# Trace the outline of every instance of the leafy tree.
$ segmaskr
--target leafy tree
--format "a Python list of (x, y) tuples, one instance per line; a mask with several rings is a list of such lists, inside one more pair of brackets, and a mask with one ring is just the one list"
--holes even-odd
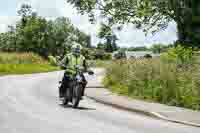
[(88, 48), (91, 47), (91, 36), (88, 35), (78, 29), (75, 29), (74, 35), (75, 33), (76, 37), (75, 41), (83, 46), (88, 47)]
[(104, 43), (99, 42), (97, 45), (97, 49), (104, 50), (105, 50), (106, 47)]
[(31, 6), (23, 4), (21, 8), (17, 13), (21, 16), (21, 20), (17, 22), (17, 24), (13, 26), (9, 26), (9, 30), (7, 32), (3, 33), (0, 34), (0, 50), (3, 51), (11, 52), (15, 51), (20, 52), (34, 52), (39, 54), (47, 58), (49, 54), (55, 56), (59, 55), (64, 55), (69, 50), (70, 46), (74, 41), (79, 43), (84, 46), (89, 47), (91, 47), (90, 36), (81, 31), (72, 25), (72, 24), (68, 18), (62, 17), (57, 18), (54, 20), (49, 20), (49, 21), (43, 17), (39, 16), (38, 16), (36, 12), (32, 12), (31, 7)]
[(58, 55), (59, 53), (62, 54), (66, 53), (67, 49), (65, 48), (70, 47), (71, 43), (72, 45), (73, 37), (74, 33), (72, 33), (74, 29), (74, 28), (71, 23), (70, 20), (63, 17), (59, 18), (56, 19), (56, 20), (49, 23), (50, 26), (51, 24), (51, 29), (47, 30), (49, 31), (49, 38), (50, 36), (49, 40), (52, 40), (48, 42), (51, 43), (51, 47), (50, 45), (52, 51), (54, 51), (53, 54), (54, 55)]
[(19, 9), (17, 13), (19, 14), (18, 15), (22, 17), (22, 26), (25, 26), (27, 21), (27, 18), (32, 15), (33, 11), (32, 13), (32, 7), (30, 5), (26, 4), (22, 4), (20, 10)]
[(151, 47), (151, 48), (154, 54), (155, 53), (161, 53), (162, 51), (162, 45), (158, 44), (154, 45)]
[(127, 51), (148, 51), (149, 49), (147, 47), (143, 46), (137, 46), (139, 47), (134, 47), (124, 48), (120, 48), (120, 50)]
[(86, 46), (87, 48), (91, 48), (92, 47), (91, 42), (91, 36), (90, 35), (86, 35), (85, 39), (86, 41)]
[(200, 8), (200, 0), (66, 0), (75, 6), (82, 13), (87, 13), (95, 15), (94, 12), (98, 9), (103, 17), (104, 16), (108, 20), (110, 24), (119, 24), (130, 23), (135, 24), (137, 28), (143, 28), (145, 32), (150, 32), (154, 33), (159, 30), (165, 29), (168, 25), (169, 22), (173, 20), (177, 23), (178, 35), (179, 41), (183, 44), (193, 44), (199, 46), (200, 42), (200, 33), (195, 29), (200, 27), (200, 13), (198, 9)]
[(105, 50), (108, 52), (112, 52), (117, 50), (117, 46), (116, 41), (118, 40), (117, 36), (113, 33), (111, 27), (107, 25), (102, 23), (101, 26), (100, 30), (98, 34), (98, 37), (102, 39), (106, 40)]

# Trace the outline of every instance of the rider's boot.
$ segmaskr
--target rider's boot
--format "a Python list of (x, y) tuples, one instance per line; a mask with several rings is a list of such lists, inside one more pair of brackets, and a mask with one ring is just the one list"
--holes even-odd
[(82, 94), (81, 99), (82, 101), (84, 96), (85, 96), (85, 92), (86, 84), (83, 84), (83, 89), (81, 93), (82, 93), (81, 96)]

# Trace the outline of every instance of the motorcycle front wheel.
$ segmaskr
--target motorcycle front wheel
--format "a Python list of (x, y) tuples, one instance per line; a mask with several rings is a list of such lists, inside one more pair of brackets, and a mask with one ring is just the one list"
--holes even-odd
[(73, 91), (72, 105), (73, 108), (77, 108), (81, 99), (82, 94), (82, 90), (83, 88), (81, 84), (78, 84), (74, 86)]
[(66, 91), (63, 102), (63, 105), (67, 105), (69, 103), (70, 95), (70, 90), (68, 89), (66, 89)]

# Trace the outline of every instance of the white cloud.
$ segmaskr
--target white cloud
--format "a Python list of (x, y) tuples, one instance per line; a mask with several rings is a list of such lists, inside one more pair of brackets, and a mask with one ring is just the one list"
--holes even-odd
[(175, 22), (171, 22), (170, 24), (169, 22), (169, 25), (167, 29), (159, 32), (153, 36), (147, 36), (145, 44), (146, 45), (157, 43), (168, 44), (172, 43), (177, 40), (177, 30)]
[(120, 46), (125, 46), (123, 47), (132, 46), (145, 46), (149, 47), (153, 44), (158, 43), (166, 44), (173, 43), (176, 39), (177, 41), (177, 37), (176, 32), (177, 34), (176, 24), (174, 23), (170, 23), (168, 28), (165, 30), (157, 32), (154, 36), (150, 35), (150, 34), (146, 36), (145, 35), (142, 30), (135, 29), (133, 25), (129, 25), (125, 26), (123, 30), (119, 32), (117, 32), (117, 34), (120, 40), (119, 41)]
[(92, 36), (92, 44), (95, 45), (99, 42), (99, 39), (97, 38), (97, 34), (99, 26), (98, 24), (95, 25), (90, 23), (88, 20), (88, 19), (87, 15), (81, 15), (70, 5), (66, 3), (62, 3), (64, 4), (63, 8), (60, 8), (60, 13), (61, 11), (62, 16), (68, 17), (74, 25), (80, 29), (82, 31), (83, 31), (88, 34)]
[(20, 17), (14, 16), (0, 16), (0, 32), (6, 32), (7, 30), (8, 25), (12, 25), (16, 23), (19, 18)]

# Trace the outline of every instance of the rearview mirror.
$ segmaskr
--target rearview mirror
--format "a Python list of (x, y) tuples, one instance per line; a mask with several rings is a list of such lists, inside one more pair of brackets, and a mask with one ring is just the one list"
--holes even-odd
[(88, 74), (90, 75), (94, 75), (94, 72), (93, 71), (89, 71)]

